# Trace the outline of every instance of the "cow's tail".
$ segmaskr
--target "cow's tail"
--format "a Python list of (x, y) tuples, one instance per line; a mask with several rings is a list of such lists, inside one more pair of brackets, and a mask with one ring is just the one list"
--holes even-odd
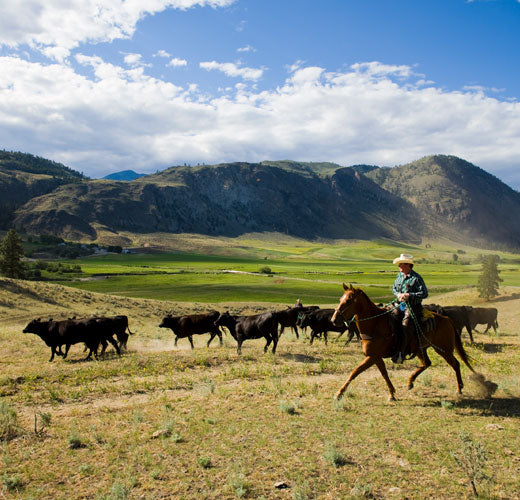
[(132, 332), (129, 327), (128, 324), (126, 328), (126, 329), (130, 335), (134, 335), (135, 333), (136, 332)]

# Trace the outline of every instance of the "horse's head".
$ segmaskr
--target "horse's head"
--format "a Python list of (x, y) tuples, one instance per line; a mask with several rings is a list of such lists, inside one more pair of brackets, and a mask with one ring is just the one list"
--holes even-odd
[(339, 326), (343, 324), (344, 322), (350, 320), (355, 315), (360, 296), (365, 294), (361, 289), (355, 288), (350, 284), (348, 287), (344, 282), (343, 284), (344, 292), (339, 301), (339, 303), (334, 312), (331, 321), (334, 325)]

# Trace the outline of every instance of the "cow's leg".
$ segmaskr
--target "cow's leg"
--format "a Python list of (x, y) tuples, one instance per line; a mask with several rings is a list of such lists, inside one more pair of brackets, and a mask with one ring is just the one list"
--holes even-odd
[(352, 381), (360, 374), (365, 371), (369, 368), (376, 363), (376, 359), (370, 356), (367, 356), (350, 374), (347, 380), (339, 390), (336, 394), (334, 398), (336, 399), (340, 399), (347, 388)]
[(49, 362), (52, 362), (54, 358), (55, 354), (55, 347), (53, 347), (55, 346), (51, 347), (51, 356), (49, 360)]
[(219, 343), (221, 347), (223, 344), (223, 337), (221, 332), (219, 328), (219, 330), (217, 334), (219, 338)]
[[(89, 352), (85, 359), (83, 360), (90, 360), (93, 352), (94, 352), (94, 349), (89, 344), (88, 349), (89, 347)], [(95, 355), (96, 357), (97, 360), (97, 351)], [(97, 347), (96, 348), (97, 350)]]
[(241, 355), (241, 349), (243, 341), (241, 338), (238, 338), (237, 341), (237, 354)]
[(64, 360), (67, 357), (71, 344), (66, 344), (65, 353), (63, 355)]
[[(101, 351), (100, 356), (104, 356), (106, 349), (108, 345), (105, 339), (104, 339), (102, 340), (101, 341), (102, 348)], [(97, 352), (97, 347), (96, 350)]]
[(266, 335), (265, 337), (266, 341), (266, 345), (264, 347), (264, 353), (267, 352), (268, 348), (271, 343), (272, 339), (271, 335)]
[(299, 335), (297, 326), (293, 326), (295, 327), (292, 327), (292, 329), (297, 339), (299, 339)]
[(471, 326), (466, 325), (466, 328), (469, 335), (470, 341), (473, 345), (474, 342), (474, 340), (473, 338)]
[(386, 383), (389, 390), (389, 401), (394, 401), (396, 400), (395, 395), (395, 389), (389, 377), (384, 360), (383, 358), (377, 358), (376, 363), (377, 366)]
[(175, 335), (174, 344), (175, 347), (177, 347), (178, 337), (179, 336)]
[(276, 334), (276, 332), (275, 330), (275, 335), (273, 335), (273, 342), (272, 353), (274, 354), (276, 351), (277, 345), (279, 338)]
[(310, 341), (310, 345), (314, 344), (313, 343), (314, 338), (317, 336), (317, 332), (316, 332), (313, 330), (311, 330)]
[(216, 335), (214, 332), (210, 332), (210, 338), (207, 343), (207, 347), (211, 346), (210, 345), (210, 344)]
[[(114, 347), (119, 357), (120, 355), (121, 357), (121, 352), (119, 347), (117, 343), (112, 336), (108, 336), (107, 339)], [(107, 346), (106, 341), (102, 341), (104, 342), (103, 347), (104, 348)]]
[(348, 332), (347, 341), (346, 339), (345, 345), (347, 345), (352, 341), (354, 334), (354, 332), (349, 329)]
[(327, 331), (324, 331), (323, 334), (325, 345), (328, 345), (328, 336)]
[(194, 349), (194, 346), (192, 336), (191, 335), (189, 336), (188, 337), (191, 347), (191, 349)]

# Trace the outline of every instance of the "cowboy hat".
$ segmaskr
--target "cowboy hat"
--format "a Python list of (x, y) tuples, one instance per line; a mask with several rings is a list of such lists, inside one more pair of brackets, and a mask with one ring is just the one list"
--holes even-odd
[(401, 254), (401, 255), (393, 260), (393, 264), (398, 264), (405, 263), (414, 265), (413, 255), (407, 254)]

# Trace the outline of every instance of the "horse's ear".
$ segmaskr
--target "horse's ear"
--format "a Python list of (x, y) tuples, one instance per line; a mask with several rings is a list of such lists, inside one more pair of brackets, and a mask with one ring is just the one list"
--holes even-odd
[(352, 285), (351, 283), (350, 285), (350, 290), (354, 290), (353, 286)]
[(343, 285), (344, 290), (348, 290), (348, 288), (346, 284), (344, 282)]

